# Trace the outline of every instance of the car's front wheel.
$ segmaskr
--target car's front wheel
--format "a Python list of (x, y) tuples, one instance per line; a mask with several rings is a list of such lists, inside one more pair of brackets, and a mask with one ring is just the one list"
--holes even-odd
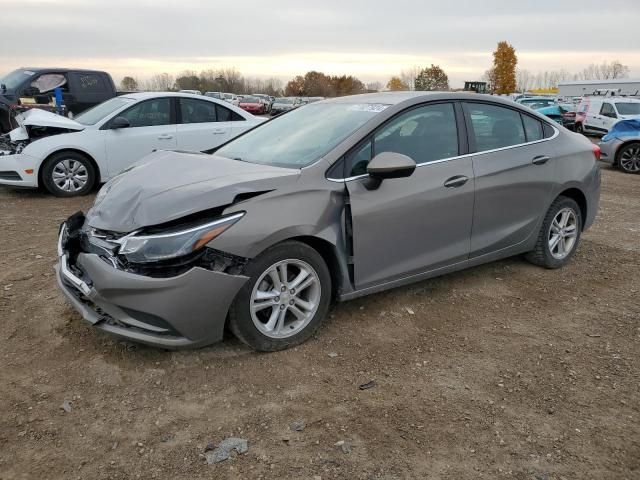
[(534, 264), (553, 269), (564, 266), (574, 253), (578, 245), (582, 229), (582, 221), (581, 211), (577, 203), (571, 198), (559, 196), (551, 205), (545, 217), (539, 233), (535, 249), (527, 254), (526, 259)]
[(47, 190), (52, 194), (59, 197), (68, 197), (88, 194), (94, 184), (96, 177), (96, 171), (91, 162), (86, 156), (76, 152), (61, 152), (53, 155), (47, 160), (43, 167), (42, 176), (43, 183)]
[(582, 123), (577, 122), (574, 126), (574, 129), (576, 133), (585, 134), (584, 129)]
[(308, 245), (295, 241), (287, 241), (270, 248), (254, 259), (247, 265), (245, 273), (250, 278), (237, 295), (231, 307), (229, 315), (229, 327), (237, 338), (256, 350), (263, 351), (275, 351), (285, 349), (303, 342), (311, 336), (325, 317), (331, 300), (331, 277), (327, 266), (320, 254)]
[(637, 174), (640, 173), (640, 143), (632, 143), (623, 147), (618, 154), (618, 165), (620, 169), (627, 173), (633, 173)]

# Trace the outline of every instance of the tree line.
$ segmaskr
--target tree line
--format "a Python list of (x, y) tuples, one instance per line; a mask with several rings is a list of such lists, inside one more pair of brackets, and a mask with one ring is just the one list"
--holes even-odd
[[(379, 91), (383, 89), (393, 91), (413, 90), (424, 91), (446, 91), (450, 89), (448, 76), (441, 66), (432, 64), (423, 68), (416, 66), (410, 67), (391, 77), (385, 85), (380, 82), (373, 82), (366, 84), (353, 75), (328, 75), (318, 71), (310, 71), (302, 75), (297, 75), (285, 84), (278, 78), (256, 78), (246, 77), (234, 68), (209, 69), (199, 72), (188, 70), (182, 72), (175, 77), (167, 73), (155, 74), (147, 79), (139, 80), (131, 76), (125, 76), (120, 85), (121, 89), (127, 91), (174, 91), (181, 90), (218, 91), (239, 94), (260, 93), (275, 96), (288, 96), (331, 97)], [(535, 88), (548, 89), (557, 87), (558, 83), (570, 80), (605, 80), (629, 77), (629, 67), (616, 60), (589, 65), (579, 72), (571, 74), (565, 70), (540, 72), (535, 74), (525, 69), (518, 68), (518, 60), (515, 48), (506, 41), (501, 41), (494, 52), (492, 66), (482, 75), (482, 80), (487, 82), (488, 92), (500, 94), (526, 91)]]
[(283, 82), (277, 78), (266, 78), (268, 79), (245, 77), (236, 69), (232, 67), (215, 70), (213, 69), (204, 70), (199, 73), (191, 70), (183, 71), (175, 77), (167, 73), (155, 74), (146, 80), (139, 80), (131, 76), (125, 76), (120, 83), (120, 89), (127, 91), (163, 91), (196, 90), (203, 92), (214, 91), (238, 94), (261, 93), (278, 96), (283, 94)]

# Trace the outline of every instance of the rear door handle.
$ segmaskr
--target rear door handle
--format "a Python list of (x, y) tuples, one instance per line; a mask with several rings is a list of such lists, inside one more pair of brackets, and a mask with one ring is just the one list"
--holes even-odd
[(215, 129), (214, 131), (213, 129), (213, 134), (225, 134), (226, 132), (226, 130), (224, 129)]
[(447, 188), (455, 188), (463, 186), (469, 179), (465, 176), (461, 175), (451, 177), (444, 182), (444, 186)]
[(169, 134), (163, 134), (156, 137), (159, 139), (172, 139), (173, 137), (173, 135)]
[(532, 159), (532, 163), (535, 165), (542, 165), (546, 163), (550, 160), (550, 157), (546, 155), (541, 155), (537, 156)]

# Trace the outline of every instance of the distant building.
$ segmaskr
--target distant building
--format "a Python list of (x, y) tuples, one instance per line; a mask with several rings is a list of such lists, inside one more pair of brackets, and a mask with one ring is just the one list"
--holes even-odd
[(610, 80), (592, 80), (572, 81), (562, 82), (558, 84), (559, 96), (567, 97), (591, 95), (595, 95), (607, 91), (612, 91), (619, 95), (640, 95), (640, 80), (622, 79), (612, 79)]
[(487, 89), (487, 82), (472, 81), (472, 82), (465, 81), (464, 91), (473, 91), (477, 93), (486, 93)]

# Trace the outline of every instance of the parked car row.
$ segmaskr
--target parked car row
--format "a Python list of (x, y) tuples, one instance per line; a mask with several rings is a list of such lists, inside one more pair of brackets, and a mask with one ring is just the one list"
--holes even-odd
[[(213, 98), (225, 101), (241, 108), (255, 115), (263, 115), (267, 114), (276, 115), (280, 114), (306, 104), (315, 102), (324, 99), (324, 97), (276, 97), (265, 94), (256, 93), (252, 94), (237, 94), (213, 91), (206, 91), (204, 95)], [(180, 90), (180, 93), (186, 93), (198, 95), (203, 95), (201, 91), (197, 90)]]

